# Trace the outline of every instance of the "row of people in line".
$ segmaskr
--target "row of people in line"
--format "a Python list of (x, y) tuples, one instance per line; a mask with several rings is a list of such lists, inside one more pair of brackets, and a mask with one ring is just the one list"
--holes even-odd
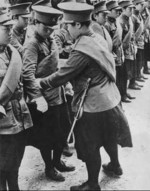
[[(132, 98), (127, 92), (127, 79), (131, 81), (129, 87), (133, 89), (139, 89), (135, 83), (137, 78), (135, 70), (139, 67), (139, 78), (141, 78), (141, 69), (144, 65), (138, 65), (137, 58), (138, 52), (143, 52), (140, 48), (136, 49), (138, 43), (137, 39), (142, 41), (141, 35), (144, 35), (140, 20), (136, 19), (137, 35), (136, 35), (131, 18), (134, 5), (131, 1), (123, 1), (119, 3), (123, 11), (116, 23), (116, 18), (119, 14), (121, 9), (116, 1), (104, 2), (97, 2), (94, 6), (88, 5), (85, 1), (79, 2), (63, 2), (57, 6), (64, 12), (63, 17), (61, 11), (52, 7), (51, 4), (44, 1), (40, 1), (36, 5), (32, 6), (32, 13), (34, 18), (26, 30), (27, 24), (27, 19), (31, 16), (28, 10), (30, 3), (12, 6), (9, 8), (13, 17), (16, 21), (11, 35), (11, 29), (13, 22), (8, 16), (7, 12), (1, 9), (0, 22), (1, 35), (0, 42), (1, 75), (0, 102), (1, 109), (0, 128), (0, 189), (5, 190), (8, 184), (9, 190), (19, 190), (18, 185), (18, 171), (24, 153), (25, 145), (31, 145), (39, 149), (42, 157), (45, 163), (45, 173), (47, 177), (57, 181), (65, 181), (64, 177), (58, 172), (71, 171), (75, 169), (73, 166), (68, 166), (61, 161), (61, 156), (66, 145), (66, 140), (69, 132), (72, 119), (66, 103), (66, 96), (62, 85), (66, 85), (70, 80), (74, 91), (72, 106), (73, 104), (73, 112), (77, 111), (78, 105), (88, 79), (91, 78), (90, 87), (84, 105), (83, 113), (81, 118), (77, 123), (75, 130), (75, 145), (77, 152), (78, 158), (85, 162), (88, 174), (88, 181), (79, 186), (72, 187), (71, 190), (101, 190), (98, 181), (98, 177), (101, 164), (99, 149), (103, 145), (110, 158), (110, 163), (102, 166), (104, 170), (112, 172), (119, 176), (123, 174), (118, 157), (118, 143), (123, 147), (127, 146), (132, 148), (132, 142), (128, 123), (125, 117), (120, 104), (120, 100), (127, 101), (127, 97)], [(138, 8), (143, 5), (139, 0), (135, 0), (135, 4)], [(147, 15), (144, 29), (148, 29), (148, 17)], [(68, 59), (67, 63), (58, 57)], [(57, 29), (59, 20), (61, 28)], [(139, 53), (140, 58), (144, 54)], [(69, 89), (69, 93), (73, 91)], [(23, 69), (21, 66), (23, 62)]]

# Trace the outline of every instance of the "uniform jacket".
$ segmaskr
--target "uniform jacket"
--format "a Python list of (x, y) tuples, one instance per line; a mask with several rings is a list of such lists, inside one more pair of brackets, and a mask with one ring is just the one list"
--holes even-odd
[[(125, 59), (134, 60), (135, 60), (136, 56), (135, 41), (134, 33), (133, 28), (133, 24), (131, 18), (127, 17), (127, 16), (123, 14), (119, 17), (119, 21), (122, 28), (123, 34), (123, 39), (122, 37), (123, 45)], [(130, 34), (129, 35), (129, 30), (131, 30), (130, 27), (132, 27), (132, 30)], [(128, 34), (128, 38), (127, 36)]]
[(95, 33), (97, 33), (101, 35), (107, 42), (109, 51), (112, 52), (113, 45), (112, 40), (108, 32), (105, 27), (101, 25), (96, 22), (93, 21), (91, 25), (91, 27)]
[(81, 96), (84, 90), (88, 78), (92, 78), (90, 85), (87, 97), (86, 96), (86, 101), (84, 105), (84, 111), (91, 112), (98, 112), (108, 110), (116, 106), (120, 101), (120, 95), (117, 88), (115, 84), (115, 63), (112, 55), (106, 48), (101, 45), (101, 41), (98, 39), (99, 35), (94, 34), (90, 32), (80, 37), (76, 40), (75, 46), (66, 64), (58, 70), (58, 71), (47, 78), (44, 78), (41, 82), (41, 87), (49, 87), (53, 88), (66, 83), (71, 80), (73, 87), (74, 92), (73, 103), (73, 109), (76, 110)]
[(0, 104), (4, 109), (6, 112), (6, 116), (2, 118), (0, 118), (0, 134), (15, 134), (20, 132), (32, 126), (32, 122), (31, 117), (26, 104), (23, 97), (23, 88), (20, 82), (21, 73), (22, 67), (22, 62), (19, 53), (12, 46), (8, 46), (5, 50), (4, 52), (0, 53)]
[(27, 95), (30, 101), (39, 97), (44, 96), (50, 106), (57, 105), (61, 104), (62, 102), (61, 93), (62, 95), (61, 87), (58, 87), (51, 90), (50, 88), (40, 89), (36, 83), (36, 78), (41, 78), (46, 77), (53, 73), (57, 70), (58, 62), (58, 52), (56, 46), (54, 42), (51, 38), (44, 40), (36, 31), (35, 33), (31, 40), (26, 44), (25, 45), (23, 55), (23, 77), (25, 85), (25, 92)]
[(25, 39), (26, 34), (26, 30), (22, 29), (24, 30), (17, 29), (19, 28), (14, 28), (13, 31), (12, 35), (11, 44), (12, 45), (17, 49), (21, 56), (22, 56), (23, 50), (23, 46)]
[(116, 55), (117, 56), (115, 60), (116, 64), (116, 66), (122, 65), (122, 64), (124, 60), (124, 55), (122, 45), (122, 33), (121, 28), (120, 28), (117, 26), (118, 22), (117, 24), (116, 19), (109, 17), (108, 16), (107, 23), (106, 21), (105, 26), (109, 33), (112, 39), (113, 45), (113, 51)]
[(135, 10), (133, 15), (132, 18), (134, 29), (136, 43), (138, 48), (140, 49), (144, 49), (144, 23), (142, 18), (139, 12), (140, 11)]

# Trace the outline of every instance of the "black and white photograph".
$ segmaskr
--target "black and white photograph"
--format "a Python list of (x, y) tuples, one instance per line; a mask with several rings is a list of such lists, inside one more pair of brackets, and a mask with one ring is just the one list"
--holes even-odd
[(150, 0), (0, 0), (0, 191), (43, 191), (68, 191), (93, 191), (110, 190), (114, 191), (129, 190), (150, 190), (150, 110)]

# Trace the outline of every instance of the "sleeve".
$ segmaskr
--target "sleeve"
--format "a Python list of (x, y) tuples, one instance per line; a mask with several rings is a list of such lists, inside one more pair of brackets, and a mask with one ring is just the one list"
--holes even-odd
[(72, 51), (72, 52), (68, 60), (64, 65), (64, 66), (59, 69), (58, 71), (47, 77), (42, 79), (40, 83), (41, 87), (44, 88), (50, 87), (53, 88), (60, 86), (66, 83), (74, 78), (82, 72), (88, 64), (89, 62), (89, 57), (84, 54), (78, 51)]
[(38, 60), (38, 45), (35, 43), (33, 43), (29, 42), (25, 47), (23, 53), (23, 79), (25, 92), (29, 98), (30, 100), (35, 99), (42, 96), (42, 94), (39, 87), (36, 82), (35, 73), (37, 68)]

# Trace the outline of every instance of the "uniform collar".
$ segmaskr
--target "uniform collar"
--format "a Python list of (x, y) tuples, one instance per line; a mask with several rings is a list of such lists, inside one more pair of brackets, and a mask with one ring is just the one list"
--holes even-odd
[(107, 18), (109, 22), (114, 23), (116, 22), (116, 19), (112, 17), (108, 16), (108, 18)]
[(126, 21), (129, 21), (129, 17), (124, 14), (122, 14), (122, 18)]

